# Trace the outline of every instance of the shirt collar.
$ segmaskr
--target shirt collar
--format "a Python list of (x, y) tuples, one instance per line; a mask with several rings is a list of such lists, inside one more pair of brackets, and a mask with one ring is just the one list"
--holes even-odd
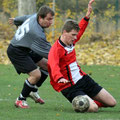
[(59, 41), (62, 46), (66, 47), (66, 45), (61, 41), (61, 37), (59, 37)]

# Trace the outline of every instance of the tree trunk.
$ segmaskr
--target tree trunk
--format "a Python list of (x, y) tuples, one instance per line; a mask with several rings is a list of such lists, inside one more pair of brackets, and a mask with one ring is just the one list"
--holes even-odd
[(36, 11), (36, 0), (18, 0), (18, 16), (21, 16), (35, 13)]

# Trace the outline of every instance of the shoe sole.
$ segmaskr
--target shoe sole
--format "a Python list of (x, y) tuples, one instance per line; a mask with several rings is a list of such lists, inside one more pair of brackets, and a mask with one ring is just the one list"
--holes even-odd
[(45, 104), (45, 102), (34, 101), (36, 102), (34, 103)]

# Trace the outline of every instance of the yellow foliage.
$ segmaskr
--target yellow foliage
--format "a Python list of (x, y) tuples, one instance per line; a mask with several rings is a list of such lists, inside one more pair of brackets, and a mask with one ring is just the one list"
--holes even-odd
[(77, 53), (77, 57), (79, 64), (83, 64), (92, 65), (94, 64), (99, 65), (119, 65), (120, 67), (120, 46), (119, 48), (120, 40), (120, 35), (117, 40), (105, 41), (98, 41), (90, 43), (83, 44), (79, 45), (77, 45), (76, 49)]
[(11, 40), (13, 36), (14, 32), (14, 28), (7, 24), (4, 24), (0, 22), (0, 40)]
[(7, 40), (3, 40), (5, 41), (0, 41), (0, 64), (10, 64), (10, 62), (8, 58), (6, 53), (7, 47), (9, 43), (9, 41)]
[(104, 10), (104, 14), (105, 18), (104, 16), (103, 21), (107, 22), (111, 21), (109, 20), (114, 17), (116, 13), (115, 8), (115, 6), (111, 6), (111, 3), (110, 5), (109, 3), (107, 8), (108, 8), (105, 12)]
[[(101, 33), (95, 33), (95, 20), (96, 20), (98, 16), (97, 16), (93, 13), (92, 12), (90, 23), (89, 21), (89, 25), (81, 39), (76, 46), (77, 56), (77, 57), (79, 64), (85, 64), (90, 65), (94, 64), (101, 65), (120, 65), (120, 46), (119, 48), (120, 42), (120, 31), (111, 33), (111, 34), (106, 35)], [(77, 13), (70, 11), (70, 9), (67, 9), (64, 14), (60, 14), (59, 15), (60, 11), (56, 5), (55, 8), (55, 24), (49, 29), (48, 30), (46, 34), (47, 40), (51, 42), (52, 45), (57, 39), (58, 39), (61, 34), (61, 30), (64, 23), (67, 18), (75, 19), (76, 17), (81, 18), (81, 16), (84, 16), (86, 11), (87, 9), (79, 13), (79, 15), (76, 15)], [(3, 64), (9, 64), (10, 62), (7, 56), (6, 51), (8, 45), (13, 36), (14, 32), (15, 31), (13, 27), (0, 23), (0, 63)], [(8, 13), (11, 17), (13, 16), (14, 18), (17, 14), (17, 0), (3, 0), (2, 4), (4, 12)], [(100, 21), (108, 23), (112, 18), (114, 16), (118, 13), (115, 12), (115, 7), (110, 5), (107, 6), (108, 10), (104, 11), (104, 15), (99, 17), (99, 19)], [(43, 3), (44, 0), (37, 0), (37, 3)], [(53, 6), (53, 2), (47, 4), (52, 8)], [(52, 28), (53, 26), (55, 30), (54, 33), (53, 35)], [(115, 23), (115, 21), (111, 21), (113, 22), (114, 25)]]
[(17, 0), (11, 0), (13, 1), (9, 0), (3, 0), (2, 7), (3, 5), (3, 11), (9, 14), (14, 17), (15, 16), (17, 15)]
[(6, 53), (7, 47), (10, 42), (10, 41), (12, 38), (14, 33), (14, 29), (8, 25), (6, 24), (0, 23), (0, 64), (10, 64), (10, 62), (8, 58)]

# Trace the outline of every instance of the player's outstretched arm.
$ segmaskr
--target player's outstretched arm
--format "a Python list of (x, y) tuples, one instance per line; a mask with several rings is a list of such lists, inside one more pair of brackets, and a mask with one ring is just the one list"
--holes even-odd
[(9, 18), (8, 23), (11, 25), (16, 25), (17, 27), (23, 24), (25, 21), (26, 20), (32, 16), (33, 15), (23, 15), (25, 16), (21, 16), (14, 18)]
[(92, 14), (92, 3), (96, 0), (90, 0), (88, 4), (88, 10), (86, 14), (86, 18), (87, 16), (89, 19), (91, 12)]

